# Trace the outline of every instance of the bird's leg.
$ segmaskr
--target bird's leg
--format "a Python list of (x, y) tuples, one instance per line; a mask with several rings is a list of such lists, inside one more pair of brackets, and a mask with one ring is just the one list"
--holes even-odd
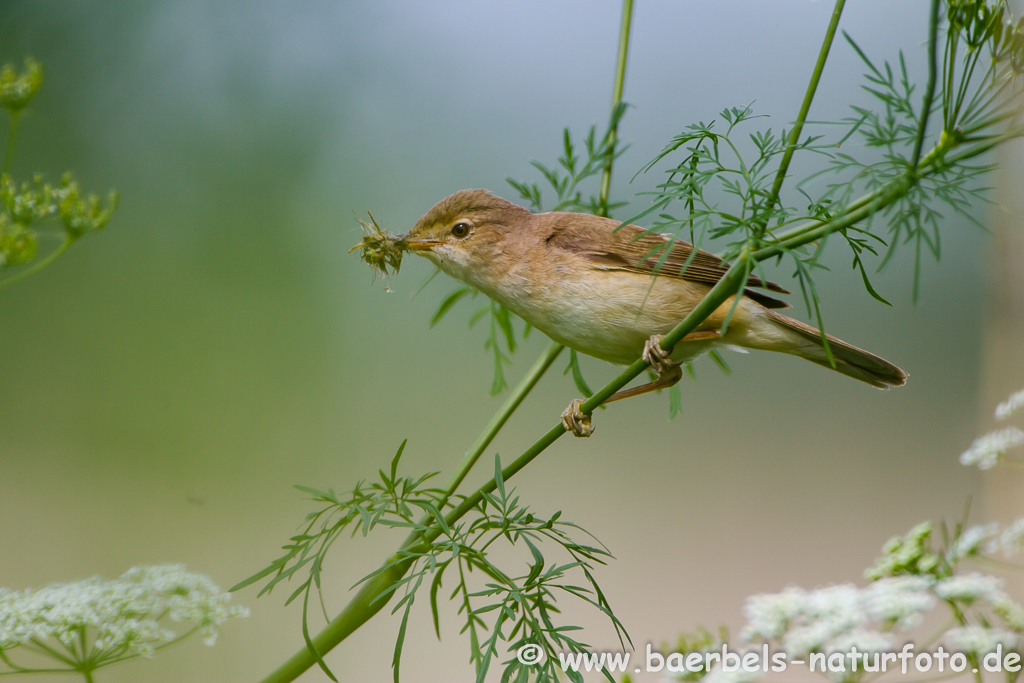
[[(659, 375), (657, 380), (632, 388), (619, 391), (611, 396), (605, 403), (637, 396), (673, 386), (681, 379), (683, 374), (680, 364), (672, 361), (667, 353), (661, 346), (662, 335), (654, 335), (645, 342), (642, 358)], [(719, 338), (720, 334), (717, 330), (692, 332), (683, 338), (682, 342), (693, 341), (705, 341)]]
[[(645, 342), (642, 358), (658, 373), (658, 379), (640, 386), (619, 391), (611, 396), (606, 403), (641, 395), (675, 385), (682, 377), (682, 370), (680, 364), (673, 362), (660, 344), (663, 335), (654, 335)], [(582, 400), (575, 398), (561, 415), (563, 426), (576, 437), (589, 437), (595, 429), (591, 423), (591, 416), (581, 411)], [(717, 330), (692, 332), (681, 341), (705, 341), (719, 338), (720, 334)]]

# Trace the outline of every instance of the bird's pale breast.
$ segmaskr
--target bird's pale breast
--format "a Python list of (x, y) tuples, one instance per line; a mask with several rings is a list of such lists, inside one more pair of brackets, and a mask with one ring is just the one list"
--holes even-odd
[[(628, 364), (639, 358), (645, 341), (655, 334), (665, 334), (687, 315), (708, 289), (703, 285), (667, 277), (653, 278), (625, 271), (603, 270), (576, 263), (576, 267), (554, 268), (552, 278), (533, 280), (525, 287), (526, 278), (516, 278), (514, 272), (509, 273), (508, 285), (493, 294), (500, 302), (532, 325), (557, 341), (586, 354), (615, 363)], [(676, 360), (687, 360), (705, 351), (711, 344), (707, 342), (686, 343), (677, 347)]]

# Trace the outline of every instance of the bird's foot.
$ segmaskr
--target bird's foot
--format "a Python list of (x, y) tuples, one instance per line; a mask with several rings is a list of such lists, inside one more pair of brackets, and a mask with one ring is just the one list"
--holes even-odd
[(592, 425), (591, 420), (591, 415), (583, 413), (580, 408), (583, 402), (581, 399), (574, 399), (561, 415), (561, 421), (566, 430), (579, 438), (591, 436), (595, 429)]
[(653, 335), (645, 342), (642, 354), (642, 359), (651, 366), (660, 377), (667, 375), (674, 375), (677, 371), (681, 377), (680, 365), (671, 360), (668, 353), (661, 347), (660, 343), (663, 337), (662, 335)]

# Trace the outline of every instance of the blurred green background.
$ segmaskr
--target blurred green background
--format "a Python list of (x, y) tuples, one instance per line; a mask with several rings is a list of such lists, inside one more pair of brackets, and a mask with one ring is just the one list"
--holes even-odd
[[(0, 585), (20, 588), (99, 574), (113, 578), (133, 565), (183, 562), (227, 587), (265, 565), (310, 508), (292, 483), (344, 490), (384, 465), (406, 437), (405, 471), (451, 470), (502, 399), (489, 396), (491, 361), (482, 350), (483, 330), (466, 331), (473, 306), (462, 304), (431, 331), (427, 322), (453, 284), (442, 276), (413, 298), (431, 268), (410, 258), (388, 293), (349, 249), (360, 237), (354, 215), (370, 210), (390, 231), (404, 231), (436, 201), (459, 188), (485, 187), (514, 200), (503, 178), (536, 179), (530, 160), (554, 161), (565, 124), (580, 134), (607, 119), (620, 8), (613, 0), (539, 2), (165, 2), (112, 3), (5, 0), (0, 4), (0, 62), (35, 56), (47, 67), (47, 83), (23, 123), (13, 172), (73, 170), (92, 191), (120, 190), (122, 207), (105, 232), (85, 240), (43, 274), (0, 293)], [(912, 254), (903, 254), (875, 283), (894, 308), (872, 301), (838, 248), (819, 282), (830, 332), (892, 360), (911, 372), (909, 386), (885, 394), (791, 357), (731, 354), (732, 378), (701, 360), (696, 383), (683, 383), (683, 414), (669, 423), (666, 396), (633, 399), (594, 416), (599, 431), (589, 441), (562, 439), (514, 482), (535, 509), (585, 524), (619, 559), (598, 574), (639, 649), (698, 625), (739, 624), (746, 594), (857, 579), (887, 538), (924, 519), (956, 519), (980, 480), (955, 460), (977, 432), (979, 377), (988, 237), (965, 221), (949, 218), (941, 264), (925, 263), (920, 304), (910, 304)], [(700, 2), (637, 1), (621, 136), (632, 145), (617, 166), (613, 193), (630, 200), (657, 178), (628, 179), (685, 125), (751, 101), (777, 130), (795, 116), (832, 4), (807, 0)], [(248, 588), (234, 599), (253, 608), (251, 619), (229, 624), (215, 648), (195, 642), (98, 674), (101, 681), (252, 681), (300, 647), (299, 611)], [(842, 24), (873, 57), (893, 60), (901, 47), (921, 77), (927, 3), (862, 0), (849, 5)], [(467, 651), (450, 610), (438, 645), (425, 608), (416, 613), (403, 662), (409, 681), (467, 680)], [(388, 681), (397, 620), (383, 613), (327, 657), (342, 680)], [(563, 358), (491, 448), (509, 460), (548, 428), (577, 391), (561, 373)], [(385, 534), (344, 544), (329, 567), (328, 605), (339, 610), (348, 586), (376, 566), (400, 539)], [(812, 118), (840, 118), (856, 100), (861, 66), (847, 44), (834, 49)], [(509, 380), (516, 381), (546, 342), (537, 333), (516, 356)], [(612, 633), (601, 620), (574, 607), (596, 645), (613, 646)], [(592, 385), (611, 377), (616, 369), (591, 360), (583, 365)], [(771, 278), (792, 283), (787, 265)], [(316, 670), (302, 680), (327, 680)]]

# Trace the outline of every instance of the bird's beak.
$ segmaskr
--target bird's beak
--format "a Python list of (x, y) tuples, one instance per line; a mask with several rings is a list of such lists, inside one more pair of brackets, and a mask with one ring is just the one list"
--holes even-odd
[(433, 249), (433, 247), (440, 243), (438, 240), (422, 239), (414, 237), (410, 237), (408, 234), (402, 237), (402, 243), (407, 250), (412, 251), (429, 251)]

